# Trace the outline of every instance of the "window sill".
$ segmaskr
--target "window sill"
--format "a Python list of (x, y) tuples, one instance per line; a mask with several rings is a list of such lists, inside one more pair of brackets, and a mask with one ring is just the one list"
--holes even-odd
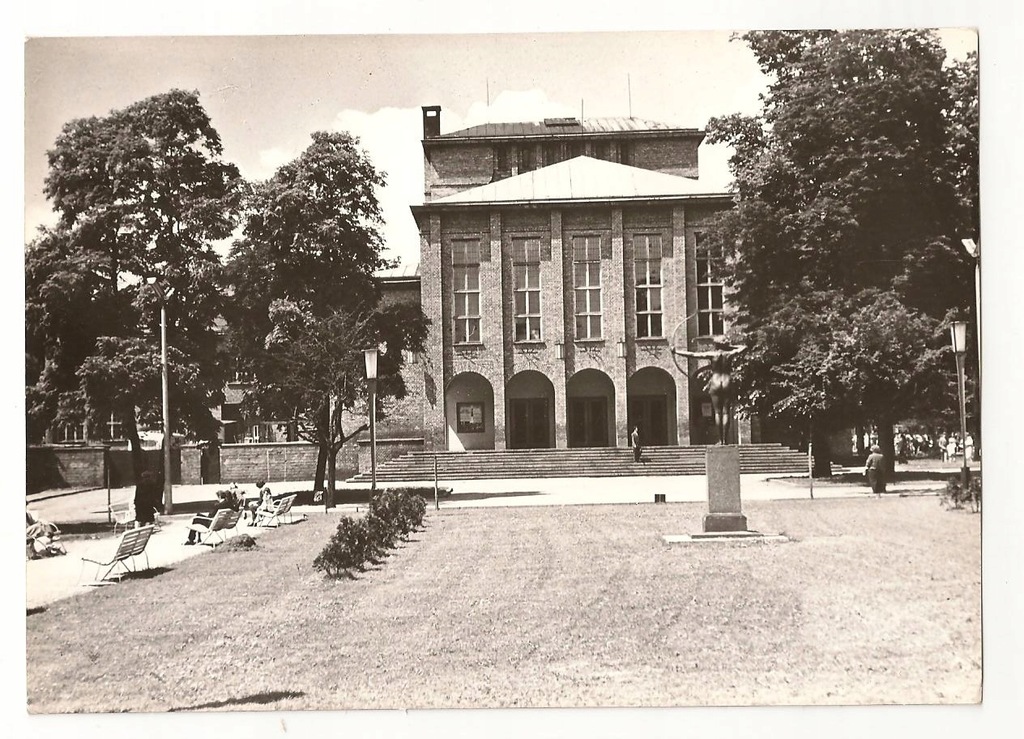
[(602, 337), (600, 338), (576, 338), (574, 341), (579, 344), (601, 344), (605, 343), (606, 339)]
[(463, 342), (459, 343), (453, 343), (453, 348), (475, 348), (484, 346), (484, 342)]
[(667, 341), (667, 337), (663, 336), (652, 336), (648, 337), (636, 337), (635, 340), (641, 343), (663, 343)]
[(537, 346), (543, 346), (547, 343), (543, 340), (539, 339), (532, 339), (528, 340), (514, 340), (514, 345)]

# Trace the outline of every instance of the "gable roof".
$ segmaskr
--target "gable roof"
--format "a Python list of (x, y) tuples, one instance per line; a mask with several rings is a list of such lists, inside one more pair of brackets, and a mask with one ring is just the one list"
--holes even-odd
[(582, 156), (430, 201), (425, 206), (439, 205), (517, 203), (528, 201), (570, 201), (577, 200), (723, 198), (731, 197), (730, 193), (713, 189), (696, 180), (588, 157)]
[(654, 121), (629, 117), (586, 118), (582, 122), (572, 118), (557, 118), (536, 122), (520, 122), (488, 123), (474, 126), (441, 135), (432, 139), (493, 138), (536, 136), (555, 136), (569, 134), (589, 134), (614, 133), (628, 131), (672, 131), (704, 136), (702, 130), (690, 128), (681, 128)]

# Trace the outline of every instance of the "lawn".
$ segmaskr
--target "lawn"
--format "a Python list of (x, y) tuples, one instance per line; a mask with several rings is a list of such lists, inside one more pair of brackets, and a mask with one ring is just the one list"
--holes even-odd
[(54, 604), (27, 617), (29, 712), (125, 711), (534, 706), (623, 706), (976, 702), (981, 698), (981, 577), (980, 516), (942, 510), (935, 497), (895, 498), (758, 502), (744, 506), (752, 529), (791, 536), (790, 543), (666, 545), (660, 536), (698, 531), (704, 507), (698, 504), (634, 505), (430, 510), (424, 527), (382, 564), (350, 580), (326, 581), (310, 563), (334, 528), (336, 516), (322, 516), (266, 534), (252, 551), (219, 551), (185, 561), (172, 569)]

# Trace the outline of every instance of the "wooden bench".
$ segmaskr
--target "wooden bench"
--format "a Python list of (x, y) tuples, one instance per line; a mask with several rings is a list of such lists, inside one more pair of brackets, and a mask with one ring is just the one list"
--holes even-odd
[[(101, 568), (107, 568), (102, 576), (97, 577), (94, 584), (102, 583), (112, 571), (119, 567), (126, 573), (137, 571), (135, 564), (135, 558), (143, 554), (146, 558), (146, 569), (149, 568), (148, 554), (144, 551), (155, 529), (153, 524), (128, 530), (122, 534), (117, 548), (110, 560), (104, 562), (82, 557), (82, 569), (87, 561), (97, 565), (97, 575)], [(80, 571), (79, 581), (82, 576)]]
[(216, 546), (215, 538), (221, 543), (226, 542), (225, 533), (234, 530), (241, 516), (241, 511), (229, 509), (222, 509), (217, 511), (208, 525), (196, 524), (189, 524), (188, 529), (196, 532), (199, 543)]
[(290, 494), (278, 500), (274, 500), (270, 508), (258, 508), (255, 513), (254, 526), (275, 527), (279, 525), (283, 520), (283, 516), (288, 516), (290, 522), (293, 520), (291, 510), (297, 495)]

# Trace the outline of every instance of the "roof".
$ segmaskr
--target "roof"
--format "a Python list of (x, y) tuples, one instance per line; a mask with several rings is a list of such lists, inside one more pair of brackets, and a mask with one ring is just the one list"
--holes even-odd
[(413, 263), (401, 263), (395, 267), (379, 270), (374, 273), (375, 278), (388, 280), (395, 279), (411, 278), (419, 276), (419, 262)]
[(643, 119), (628, 117), (585, 118), (582, 123), (574, 118), (554, 118), (536, 122), (487, 123), (440, 135), (427, 141), (470, 138), (495, 138), (537, 136), (554, 136), (568, 134), (591, 134), (614, 133), (629, 131), (661, 131), (682, 132), (694, 135), (704, 135), (699, 129), (681, 128)]
[(730, 193), (714, 189), (696, 180), (588, 157), (581, 156), (536, 170), (452, 194), (426, 203), (423, 207), (438, 205), (508, 203), (530, 201), (570, 201), (575, 200), (721, 198), (732, 197)]

